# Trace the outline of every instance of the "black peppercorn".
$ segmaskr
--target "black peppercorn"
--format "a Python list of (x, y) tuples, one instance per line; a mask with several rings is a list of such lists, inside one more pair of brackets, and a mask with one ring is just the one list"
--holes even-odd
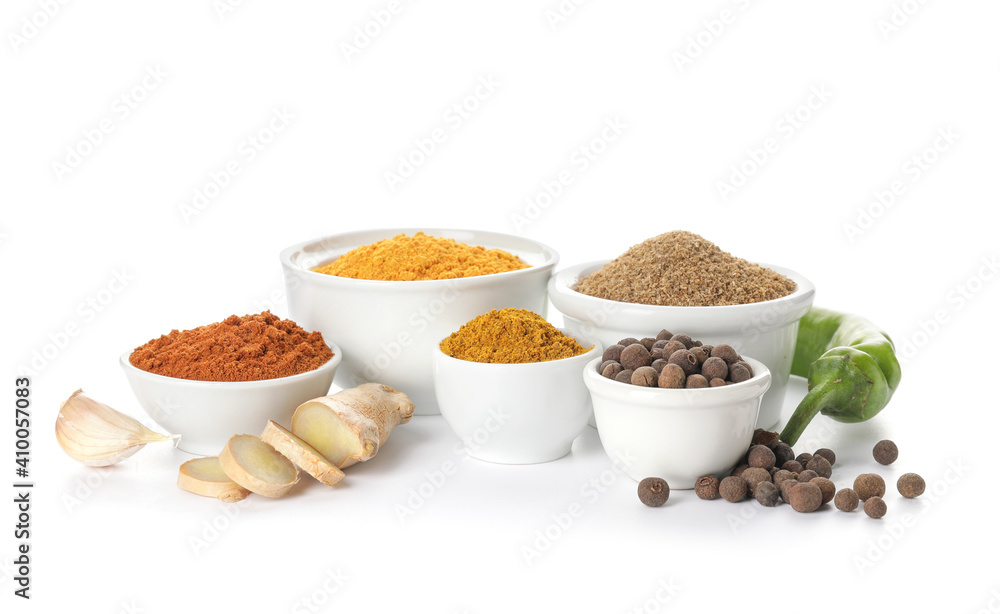
[(883, 465), (890, 465), (898, 458), (898, 449), (895, 443), (890, 440), (881, 440), (873, 447), (873, 455), (876, 461)]
[(670, 490), (666, 481), (658, 477), (647, 477), (640, 482), (638, 486), (638, 496), (641, 502), (650, 507), (657, 507), (661, 506), (668, 500)]
[(721, 481), (719, 487), (719, 491), (722, 497), (728, 501), (735, 503), (743, 500), (747, 494), (747, 483), (743, 478), (735, 476), (728, 476)]
[(715, 500), (719, 495), (720, 482), (715, 476), (701, 476), (698, 480), (695, 486), (696, 495), (703, 500)]

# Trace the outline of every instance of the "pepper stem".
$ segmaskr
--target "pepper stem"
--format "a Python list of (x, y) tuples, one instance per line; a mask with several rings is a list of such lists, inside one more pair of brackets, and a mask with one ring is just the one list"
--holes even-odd
[(778, 438), (791, 446), (795, 445), (802, 433), (813, 419), (822, 409), (825, 405), (826, 398), (830, 391), (831, 382), (827, 382), (810, 390), (800, 403), (784, 428)]

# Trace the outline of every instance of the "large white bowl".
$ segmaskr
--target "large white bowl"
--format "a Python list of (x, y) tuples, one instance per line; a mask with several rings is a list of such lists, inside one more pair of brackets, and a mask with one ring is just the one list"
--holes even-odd
[(604, 266), (609, 261), (601, 260), (569, 267), (556, 273), (549, 283), (549, 297), (555, 307), (563, 313), (566, 328), (571, 332), (595, 337), (605, 348), (627, 337), (641, 338), (655, 335), (662, 329), (685, 334), (706, 344), (729, 343), (740, 353), (750, 355), (764, 363), (771, 372), (772, 381), (770, 389), (762, 401), (757, 426), (771, 429), (779, 422), (794, 353), (799, 321), (811, 307), (815, 291), (813, 284), (796, 272), (781, 267), (760, 264), (793, 280), (798, 286), (792, 294), (775, 300), (738, 305), (699, 307), (645, 305), (612, 301), (583, 294), (574, 290), (578, 281)]
[(584, 370), (584, 380), (591, 393), (600, 440), (607, 453), (629, 476), (638, 481), (648, 477), (661, 477), (674, 489), (692, 489), (698, 478), (705, 475), (720, 476), (734, 467), (748, 448), (754, 431), (761, 399), (772, 381), (768, 368), (759, 361), (743, 356), (753, 369), (755, 375), (747, 381), (719, 387), (698, 389), (671, 389), (649, 388), (614, 381), (599, 374), (600, 357), (588, 363)]
[[(417, 228), (398, 228), (351, 232), (305, 242), (286, 248), (280, 256), (286, 283), (290, 317), (307, 329), (320, 331), (327, 338), (336, 339), (346, 353), (336, 377), (338, 386), (348, 388), (367, 382), (384, 383), (410, 396), (418, 415), (439, 414), (432, 378), (431, 356), (439, 342), (473, 318), (494, 309), (509, 307), (528, 309), (545, 317), (547, 305), (546, 286), (559, 255), (547, 246), (525, 238), (484, 231)], [(359, 280), (318, 273), (310, 269), (330, 262), (352, 249), (404, 233), (410, 235), (416, 232), (510, 252), (531, 266), (522, 270), (450, 280), (402, 281)]]
[(131, 351), (121, 355), (120, 362), (132, 390), (143, 409), (154, 421), (171, 434), (182, 434), (178, 447), (185, 451), (202, 455), (218, 455), (233, 434), (259, 434), (267, 425), (269, 419), (288, 426), (295, 409), (304, 402), (328, 394), (337, 368), (343, 357), (338, 345), (326, 342), (335, 355), (318, 369), (287, 377), (243, 382), (220, 382), (193, 380), (163, 376), (139, 369), (129, 362)]
[(434, 384), (443, 418), (462, 441), (462, 445), (473, 458), (504, 464), (523, 464), (549, 462), (569, 454), (573, 441), (585, 427), (592, 410), (589, 393), (580, 375), (583, 365), (593, 360), (600, 360), (603, 350), (600, 345), (585, 337), (573, 335), (582, 346), (594, 348), (583, 354), (563, 359), (533, 363), (513, 364), (481, 363), (457, 359), (444, 354), (438, 345), (433, 354)]

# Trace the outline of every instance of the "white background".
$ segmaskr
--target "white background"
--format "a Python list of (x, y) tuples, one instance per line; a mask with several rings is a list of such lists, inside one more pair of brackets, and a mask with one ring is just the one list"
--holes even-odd
[[(845, 1), (585, 2), (556, 23), (557, 1), (403, 2), (385, 26), (367, 24), (388, 2), (245, 2), (226, 11), (221, 2), (70, 2), (44, 14), (43, 1), (9, 0), (0, 17), (0, 110), (2, 114), (0, 253), (4, 398), (12, 398), (14, 375), (72, 324), (79, 328), (33, 378), (32, 601), (13, 598), (13, 410), (3, 420), (2, 603), (39, 611), (310, 611), (302, 599), (324, 602), (322, 611), (504, 612), (537, 611), (873, 610), (973, 612), (1000, 609), (994, 486), (996, 412), (997, 274), (982, 262), (998, 259), (996, 183), (1000, 61), (996, 2)], [(792, 267), (816, 283), (816, 304), (865, 315), (888, 330), (906, 351), (902, 387), (882, 416), (859, 426), (817, 418), (796, 451), (829, 446), (840, 454), (833, 478), (840, 487), (876, 467), (868, 451), (883, 436), (899, 442), (900, 459), (881, 471), (891, 485), (903, 471), (921, 472), (931, 493), (905, 502), (890, 488), (888, 514), (881, 522), (831, 509), (809, 515), (675, 493), (663, 509), (640, 506), (631, 479), (614, 479), (594, 429), (587, 429), (568, 458), (542, 465), (509, 468), (453, 455), (454, 438), (439, 417), (419, 417), (395, 432), (385, 450), (332, 491), (307, 481), (285, 500), (250, 499), (236, 507), (186, 494), (173, 485), (183, 452), (153, 445), (106, 473), (87, 469), (62, 454), (51, 433), (59, 402), (77, 388), (146, 421), (115, 362), (120, 353), (162, 333), (265, 309), (286, 315), (277, 252), (287, 245), (324, 234), (382, 226), (466, 227), (524, 234), (555, 247), (563, 265), (616, 255), (645, 238), (676, 228), (697, 232), (738, 256)], [(390, 186), (385, 175), (437, 129), (445, 138), (403, 183)], [(449, 460), (458, 471), (401, 523), (396, 508)], [(529, 565), (522, 550), (575, 502), (585, 510)], [(525, 208), (565, 169), (573, 181), (543, 211)], [(497, 83), (461, 121), (451, 109), (475, 94), (480, 79)], [(725, 197), (719, 187), (743, 164), (749, 180)], [(626, 126), (614, 140), (592, 144), (608, 120)], [(277, 135), (259, 134), (277, 112), (291, 118)], [(108, 287), (121, 289), (97, 311), (86, 304)], [(787, 395), (786, 418), (805, 391), (800, 379)], [(887, 208), (874, 199), (896, 182), (900, 193)], [(331, 594), (323, 583), (339, 570), (347, 579)], [(580, 146), (603, 150), (583, 170)], [(191, 216), (196, 190), (213, 195)], [(245, 140), (270, 140), (250, 158)], [(772, 151), (762, 163), (751, 162), (770, 138)], [(210, 185), (229, 164), (241, 172)], [(598, 497), (589, 480), (611, 482)]]

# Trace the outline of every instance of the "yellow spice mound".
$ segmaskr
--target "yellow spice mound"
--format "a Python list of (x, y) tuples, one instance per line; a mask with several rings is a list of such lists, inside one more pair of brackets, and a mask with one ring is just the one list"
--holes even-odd
[(313, 269), (317, 272), (336, 276), (367, 280), (400, 281), (435, 280), (463, 278), (517, 270), (530, 267), (516, 256), (500, 249), (492, 249), (460, 243), (452, 239), (433, 237), (418, 231), (413, 237), (403, 234), (351, 250), (333, 262)]
[(480, 315), (464, 325), (456, 332), (441, 342), (440, 347), (444, 353), (457, 359), (475, 362), (506, 364), (542, 362), (577, 356), (593, 348), (585, 348), (574, 339), (564, 334), (540, 316), (529, 310), (506, 308)]

